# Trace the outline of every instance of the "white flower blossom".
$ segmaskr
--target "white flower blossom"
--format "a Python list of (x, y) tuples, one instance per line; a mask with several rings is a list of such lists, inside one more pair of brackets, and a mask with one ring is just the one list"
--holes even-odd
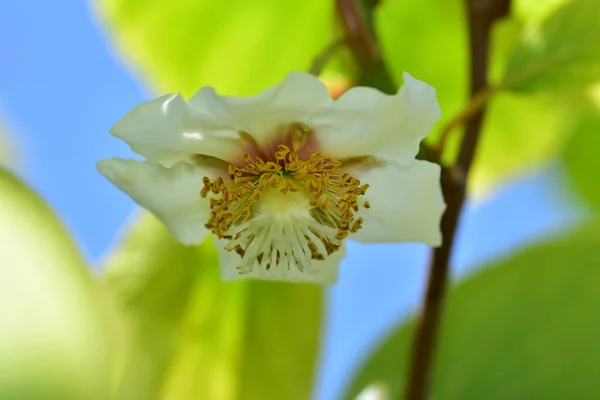
[(218, 250), (223, 279), (252, 278), (330, 283), (337, 279), (338, 266), (345, 253), (345, 238), (361, 242), (422, 242), (436, 247), (441, 241), (439, 222), (445, 207), (440, 188), (440, 166), (415, 159), (419, 144), (441, 115), (433, 88), (405, 73), (405, 85), (394, 95), (386, 95), (372, 88), (354, 87), (334, 101), (323, 83), (309, 74), (293, 72), (277, 85), (253, 97), (243, 98), (218, 96), (212, 87), (203, 88), (187, 102), (178, 94), (167, 95), (138, 105), (113, 126), (109, 132), (130, 144), (133, 151), (146, 158), (144, 162), (114, 158), (100, 161), (97, 168), (109, 180), (164, 222), (176, 239), (185, 244), (197, 244), (212, 232)]

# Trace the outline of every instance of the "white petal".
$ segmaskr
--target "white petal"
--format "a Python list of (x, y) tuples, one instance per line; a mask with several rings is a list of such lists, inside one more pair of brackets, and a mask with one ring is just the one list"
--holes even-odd
[(99, 161), (97, 167), (102, 174), (140, 205), (155, 214), (167, 227), (177, 240), (185, 244), (196, 244), (202, 241), (209, 232), (204, 226), (209, 217), (210, 211), (208, 201), (200, 196), (200, 191), (203, 187), (202, 178), (212, 172), (196, 165), (180, 162), (167, 169), (160, 164), (114, 158)]
[(349, 239), (367, 243), (378, 242), (422, 242), (436, 247), (441, 243), (440, 220), (445, 208), (440, 185), (440, 169), (439, 165), (424, 161), (415, 161), (407, 167), (389, 163), (384, 166), (371, 169), (357, 176), (362, 182), (370, 185), (363, 198), (371, 204), (369, 209), (361, 208), (359, 214), (364, 220), (362, 229), (351, 235)]
[(354, 400), (389, 400), (390, 398), (389, 390), (387, 386), (381, 382), (377, 382), (366, 387), (360, 392)]
[(256, 267), (249, 273), (243, 274), (239, 274), (236, 268), (240, 263), (240, 257), (237, 253), (224, 250), (227, 241), (215, 241), (219, 252), (219, 260), (222, 279), (226, 281), (249, 279), (257, 279), (279, 281), (302, 282), (313, 283), (325, 285), (335, 283), (338, 278), (338, 272), (340, 263), (346, 255), (346, 248), (345, 244), (337, 251), (321, 261), (312, 260), (314, 268), (319, 272), (313, 273), (301, 272), (296, 269), (290, 270), (286, 278), (282, 277), (280, 273), (274, 269), (261, 273)]
[(190, 101), (190, 106), (200, 112), (206, 113), (212, 117), (217, 124), (235, 131), (243, 130), (249, 133), (260, 146), (268, 143), (269, 137), (280, 125), (295, 122), (304, 122), (310, 113), (320, 107), (326, 106), (332, 102), (326, 87), (319, 79), (309, 74), (301, 72), (292, 72), (280, 83), (254, 96), (244, 98), (219, 96), (212, 87), (202, 88)]
[(214, 123), (211, 117), (193, 111), (179, 94), (166, 95), (143, 103), (135, 107), (110, 129), (110, 133), (128, 143), (133, 151), (145, 157), (149, 160), (159, 162), (167, 166), (183, 160), (188, 160), (192, 154), (203, 154), (227, 160), (231, 158), (241, 146), (241, 140), (238, 134), (215, 129)]
[(405, 83), (396, 95), (387, 95), (375, 89), (366, 87), (356, 87), (347, 91), (331, 105), (315, 112), (310, 118), (309, 125), (315, 129), (318, 141), (322, 148), (323, 153), (338, 157), (346, 157), (367, 155), (390, 156), (398, 162), (410, 162), (418, 152), (419, 144), (440, 117), (441, 113), (436, 97), (435, 89), (405, 73), (404, 77)]

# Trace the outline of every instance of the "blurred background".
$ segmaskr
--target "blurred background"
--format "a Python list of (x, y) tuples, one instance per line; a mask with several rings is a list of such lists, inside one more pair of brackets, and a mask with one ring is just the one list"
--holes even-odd
[[(30, 2), (0, 1), (0, 163), (37, 194), (38, 198), (6, 173), (0, 188), (0, 272), (0, 290), (0, 399), (57, 398), (104, 398), (107, 391), (122, 399), (173, 398), (311, 398), (325, 400), (353, 396), (366, 385), (381, 381), (392, 394), (402, 386), (402, 360), (407, 357), (405, 338), (424, 291), (428, 248), (415, 244), (365, 245), (351, 243), (337, 283), (322, 294), (318, 288), (220, 283), (215, 277), (217, 266), (209, 243), (192, 252), (172, 243), (158, 223), (141, 214), (133, 202), (95, 171), (96, 160), (115, 156), (135, 158), (126, 144), (108, 135), (108, 128), (136, 104), (159, 94), (180, 91), (187, 97), (203, 85), (215, 86), (220, 94), (249, 95), (277, 82), (290, 70), (308, 70), (314, 57), (336, 37), (332, 3), (314, 0), (299, 2), (241, 1), (224, 7), (221, 2), (181, 0), (162, 1)], [(600, 332), (595, 312), (600, 296), (594, 283), (600, 272), (600, 226), (593, 220), (599, 200), (597, 146), (600, 142), (597, 86), (600, 82), (599, 27), (600, 6), (588, 1), (520, 1), (514, 2), (512, 15), (495, 28), (492, 74), (498, 80), (527, 61), (530, 38), (539, 31), (535, 57), (543, 57), (551, 46), (540, 40), (555, 34), (543, 24), (551, 19), (562, 40), (582, 38), (597, 46), (565, 66), (499, 95), (492, 102), (470, 187), (473, 194), (461, 222), (451, 270), (456, 283), (445, 320), (449, 326), (443, 333), (433, 389), (438, 398), (589, 398), (600, 395), (584, 378), (600, 375), (598, 345), (592, 345), (593, 334)], [(376, 22), (381, 48), (399, 85), (404, 70), (436, 87), (445, 118), (429, 139), (435, 144), (436, 132), (466, 103), (467, 79), (466, 29), (460, 1), (421, 2), (385, 0), (378, 10)], [(330, 83), (353, 79), (347, 53), (343, 53), (327, 67), (323, 78)], [(117, 304), (118, 317), (106, 311), (105, 303)], [(306, 357), (290, 349), (305, 346)], [(293, 319), (292, 333), (281, 328)], [(272, 394), (257, 395), (272, 384)], [(144, 254), (160, 247), (160, 256)], [(198, 265), (213, 272), (196, 272)], [(319, 354), (316, 368), (310, 359)], [(177, 292), (192, 293), (179, 299)]]

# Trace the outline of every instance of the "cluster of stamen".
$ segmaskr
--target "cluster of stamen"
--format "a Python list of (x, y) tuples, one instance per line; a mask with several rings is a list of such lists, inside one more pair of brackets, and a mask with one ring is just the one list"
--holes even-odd
[[(266, 161), (259, 157), (243, 156), (244, 166), (229, 165), (229, 179), (203, 177), (202, 197), (210, 196), (211, 215), (205, 226), (219, 238), (229, 240), (226, 250), (237, 252), (245, 262), (238, 268), (240, 273), (250, 273), (256, 264), (268, 271), (274, 266), (287, 265), (288, 269), (294, 266), (301, 272), (307, 267), (311, 273), (310, 259), (321, 260), (339, 249), (342, 241), (350, 234), (361, 229), (363, 220), (355, 215), (359, 210), (359, 196), (365, 194), (368, 186), (346, 172), (342, 172), (342, 162), (320, 153), (313, 153), (306, 159), (300, 159), (297, 151), (285, 145), (279, 145), (271, 160)], [(285, 201), (302, 203), (302, 206), (274, 215), (271, 209), (265, 216), (264, 203), (260, 201), (263, 196), (285, 197)], [(370, 208), (369, 202), (364, 202), (363, 207)]]

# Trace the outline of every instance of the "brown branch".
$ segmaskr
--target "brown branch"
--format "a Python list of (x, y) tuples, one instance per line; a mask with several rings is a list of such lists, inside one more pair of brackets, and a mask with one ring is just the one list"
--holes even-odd
[(373, 14), (378, 4), (377, 0), (335, 0), (335, 10), (346, 40), (358, 67), (357, 84), (363, 86), (368, 86), (376, 88), (387, 94), (395, 93), (397, 88), (384, 60), (381, 56), (377, 38), (373, 29)]
[(365, 64), (374, 64), (379, 58), (379, 53), (377, 44), (374, 37), (370, 34), (369, 25), (370, 21), (366, 21), (360, 10), (359, 0), (335, 0), (336, 13), (345, 34), (346, 39), (359, 63), (362, 67)]
[[(456, 231), (466, 195), (467, 176), (473, 161), (483, 122), (485, 111), (485, 102), (481, 102), (468, 118), (457, 161), (454, 167), (444, 169), (442, 173), (442, 188), (447, 207), (441, 222), (441, 228), (443, 240), (442, 246), (433, 250), (426, 292), (414, 342), (407, 390), (405, 398), (409, 400), (423, 400), (427, 398), (429, 380), (431, 373), (434, 350), (448, 281), (449, 267)], [(494, 22), (509, 13), (510, 0), (466, 0), (469, 31), (470, 59), (470, 90), (472, 101), (487, 87), (490, 31)]]

